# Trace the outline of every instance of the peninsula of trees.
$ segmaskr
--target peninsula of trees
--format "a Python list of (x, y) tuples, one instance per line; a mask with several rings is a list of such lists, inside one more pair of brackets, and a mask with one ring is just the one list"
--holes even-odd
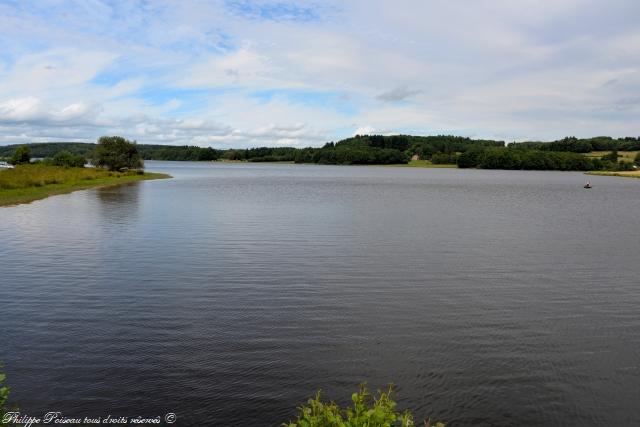
[(137, 150), (136, 144), (121, 137), (101, 137), (89, 156), (95, 167), (85, 168), (86, 156), (65, 150), (58, 151), (50, 157), (32, 162), (32, 155), (30, 146), (21, 146), (15, 149), (9, 161), (14, 167), (4, 170), (0, 169), (0, 206), (26, 203), (53, 195), (67, 193), (82, 189), (126, 183), (143, 180), (169, 178), (169, 175), (145, 172), (142, 160)]

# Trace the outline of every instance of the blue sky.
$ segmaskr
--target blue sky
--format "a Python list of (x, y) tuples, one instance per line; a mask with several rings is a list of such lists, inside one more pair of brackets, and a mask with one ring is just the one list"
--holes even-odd
[(516, 141), (528, 139), (550, 140), (567, 136), (640, 136), (640, 3), (636, 0), (435, 0), (391, 1), (379, 0), (271, 1), (226, 0), (198, 1), (0, 0), (0, 144), (40, 141), (94, 141), (103, 134), (118, 134), (143, 143), (190, 144), (220, 148), (281, 145), (314, 146), (359, 133), (451, 134)]

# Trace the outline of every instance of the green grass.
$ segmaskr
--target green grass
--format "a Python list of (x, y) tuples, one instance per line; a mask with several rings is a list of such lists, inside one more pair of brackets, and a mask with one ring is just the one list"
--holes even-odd
[(68, 193), (79, 190), (97, 187), (116, 185), (144, 180), (169, 178), (169, 175), (158, 173), (139, 173), (135, 171), (123, 172), (111, 172), (103, 169), (85, 168), (68, 168), (40, 165), (19, 165), (14, 169), (0, 170), (0, 206), (6, 206), (27, 203), (54, 195)]

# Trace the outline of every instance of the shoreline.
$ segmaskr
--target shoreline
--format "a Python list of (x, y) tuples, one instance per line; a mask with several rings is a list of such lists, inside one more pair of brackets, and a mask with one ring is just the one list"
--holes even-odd
[(387, 167), (430, 168), (458, 168), (457, 164), (434, 164), (428, 161), (420, 160), (412, 160), (405, 164), (401, 163), (383, 164), (341, 164), (305, 162), (301, 163), (297, 163), (294, 161), (261, 161), (239, 160), (214, 160), (210, 163), (233, 164), (275, 164), (308, 165), (335, 166), (364, 166)]
[(173, 178), (170, 175), (162, 173), (146, 172), (141, 175), (130, 175), (110, 176), (77, 182), (66, 182), (36, 186), (11, 189), (0, 189), (0, 208), (28, 204), (35, 201), (58, 195), (71, 193), (76, 191), (127, 184), (129, 183), (149, 180)]
[(434, 164), (429, 161), (425, 160), (412, 160), (405, 164), (396, 164), (380, 165), (383, 166), (395, 167), (416, 168), (451, 168), (458, 169), (458, 164)]

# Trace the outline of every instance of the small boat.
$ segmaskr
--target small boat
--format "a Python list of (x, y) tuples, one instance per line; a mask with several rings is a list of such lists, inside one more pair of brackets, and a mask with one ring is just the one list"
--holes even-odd
[(590, 182), (591, 181), (587, 181), (585, 185), (584, 186), (585, 189), (589, 189), (593, 187), (592, 186)]

